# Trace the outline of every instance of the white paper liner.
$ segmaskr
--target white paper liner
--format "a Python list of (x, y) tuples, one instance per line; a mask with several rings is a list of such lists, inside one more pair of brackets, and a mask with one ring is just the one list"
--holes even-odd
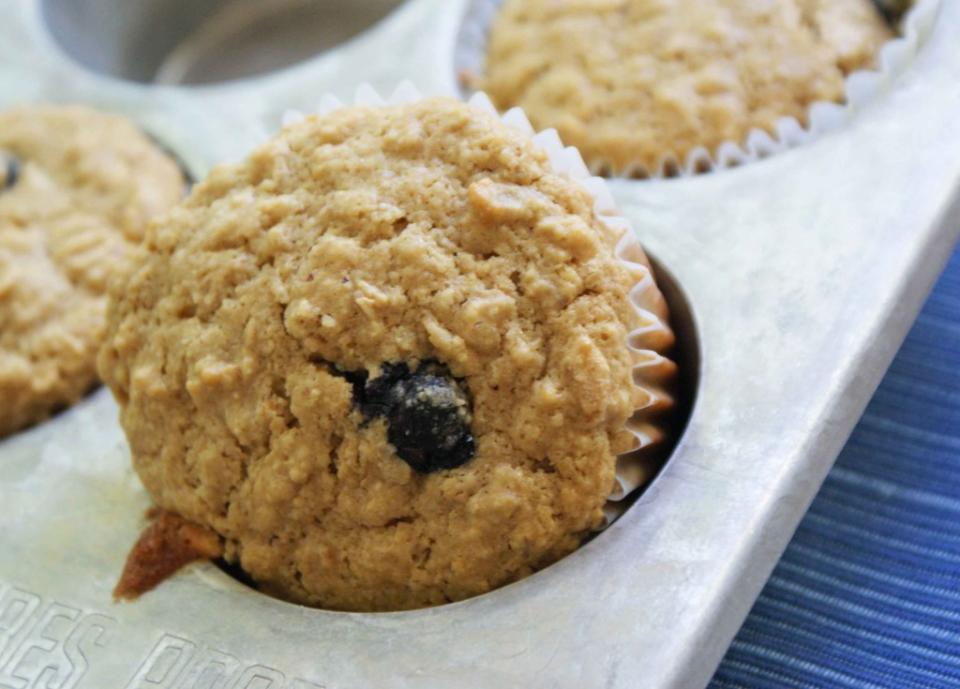
[[(877, 69), (852, 72), (844, 81), (844, 103), (819, 101), (811, 105), (807, 113), (806, 128), (794, 117), (779, 118), (772, 133), (759, 128), (751, 130), (743, 142), (726, 141), (712, 151), (702, 146), (692, 149), (681, 162), (675, 154), (667, 153), (660, 160), (656, 170), (650, 171), (641, 163), (630, 165), (610, 176), (621, 178), (660, 178), (692, 175), (741, 166), (814, 141), (826, 134), (844, 127), (865, 106), (884, 94), (891, 84), (911, 66), (918, 51), (932, 30), (942, 0), (917, 0), (901, 22), (900, 35), (882, 45), (876, 61)], [(458, 78), (465, 74), (481, 75), (484, 69), (488, 32), (503, 0), (471, 0), (462, 21), (454, 53), (454, 68), (465, 97), (473, 92)], [(606, 161), (598, 160), (591, 163), (591, 170), (597, 174), (615, 167)]]
[[(628, 294), (639, 323), (628, 335), (627, 344), (633, 359), (633, 378), (642, 399), (626, 427), (636, 440), (635, 449), (618, 457), (614, 485), (608, 498), (603, 529), (626, 509), (617, 504), (651, 480), (659, 464), (649, 451), (662, 443), (667, 432), (655, 422), (655, 417), (675, 405), (670, 389), (677, 366), (663, 355), (674, 344), (674, 334), (667, 321), (668, 314), (665, 299), (656, 285), (650, 264), (629, 221), (618, 213), (613, 197), (603, 179), (592, 176), (577, 149), (564, 146), (555, 130), (535, 131), (522, 109), (514, 108), (500, 115), (486, 94), (476, 93), (468, 101), (470, 106), (499, 118), (507, 125), (524, 133), (547, 154), (554, 172), (577, 182), (593, 197), (595, 214), (608, 230), (607, 240), (618, 258), (628, 269), (637, 282)], [(364, 83), (357, 88), (353, 103), (357, 106), (381, 106), (409, 104), (424, 98), (410, 82), (402, 82), (386, 100), (369, 84)], [(339, 98), (328, 94), (321, 97), (315, 112), (322, 115), (347, 106)], [(301, 111), (289, 110), (282, 117), (283, 126), (295, 124), (306, 118)]]

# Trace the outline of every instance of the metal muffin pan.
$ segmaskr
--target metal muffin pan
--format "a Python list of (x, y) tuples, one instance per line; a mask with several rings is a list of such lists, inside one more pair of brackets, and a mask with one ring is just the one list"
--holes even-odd
[[(110, 592), (150, 502), (133, 473), (110, 393), (102, 389), (65, 414), (0, 443), (0, 688), (347, 689), (418, 687), (602, 687), (696, 689), (708, 680), (864, 407), (949, 255), (960, 229), (960, 62), (960, 3), (946, 3), (911, 70), (848, 126), (811, 144), (735, 170), (670, 181), (612, 182), (614, 194), (648, 248), (682, 285), (697, 323), (702, 362), (697, 401), (685, 435), (661, 474), (622, 518), (575, 554), (525, 580), (465, 602), (413, 612), (380, 614), (335, 613), (298, 607), (253, 592), (212, 565), (194, 565), (135, 603), (113, 604)], [(386, 91), (410, 78), (424, 93), (456, 93), (451, 59), (465, 0), (410, 0), (366, 33), (305, 63), (259, 78), (200, 88), (151, 86), (105, 77), (75, 63), (53, 39), (43, 17), (52, 0), (0, 0), (0, 107), (36, 100), (80, 102), (129, 115), (178, 156), (197, 178), (219, 161), (239, 158), (278, 123), (285, 108), (311, 109), (324, 92), (348, 98), (361, 81)]]

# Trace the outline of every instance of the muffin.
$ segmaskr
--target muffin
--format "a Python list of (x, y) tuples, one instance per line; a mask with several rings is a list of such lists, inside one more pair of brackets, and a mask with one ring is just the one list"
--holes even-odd
[(454, 100), (432, 99), (405, 105), (347, 108), (294, 123), (239, 164), (216, 168), (182, 203), (151, 225), (145, 239), (146, 254), (125, 286), (113, 294), (99, 370), (118, 400), (135, 468), (157, 505), (221, 536), (226, 562), (239, 567), (267, 593), (310, 606), (361, 611), (410, 609), (464, 599), (525, 576), (571, 552), (603, 519), (602, 507), (613, 487), (617, 456), (636, 448), (638, 433), (627, 426), (649, 424), (672, 401), (661, 385), (674, 366), (642, 344), (671, 345), (665, 307), (639, 247), (627, 262), (614, 255), (624, 230), (602, 221), (586, 188), (552, 168), (548, 155), (526, 135), (489, 113)]
[(104, 332), (107, 284), (119, 272), (152, 216), (172, 206), (182, 195), (184, 181), (177, 165), (153, 145), (135, 126), (123, 119), (82, 107), (21, 107), (0, 113), (0, 437), (46, 418), (52, 412), (75, 402), (96, 383), (96, 353)]
[(754, 128), (773, 132), (778, 118), (791, 117), (805, 123), (809, 107), (817, 101), (843, 101), (845, 77), (853, 71), (873, 66), (879, 47), (893, 36), (871, 0), (596, 0), (506, 0), (491, 27), (484, 73), (476, 85), (488, 93), (499, 108), (521, 106), (537, 128), (555, 127), (565, 142), (578, 147), (592, 170), (608, 174), (657, 174), (666, 162), (683, 163), (690, 152), (701, 146), (712, 152), (724, 142), (742, 143)]

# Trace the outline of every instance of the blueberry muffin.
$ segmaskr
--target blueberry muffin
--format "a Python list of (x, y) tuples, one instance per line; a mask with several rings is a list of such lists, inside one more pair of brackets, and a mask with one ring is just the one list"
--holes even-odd
[(184, 181), (176, 164), (153, 145), (136, 127), (121, 118), (78, 107), (26, 107), (0, 112), (0, 437), (46, 418), (52, 411), (73, 403), (96, 383), (96, 352), (104, 332), (107, 283), (121, 270), (152, 215), (173, 205), (182, 195)]
[[(619, 261), (612, 250), (621, 233), (598, 218), (592, 197), (576, 182), (552, 171), (547, 155), (524, 134), (489, 114), (453, 100), (433, 99), (402, 106), (346, 108), (287, 127), (241, 164), (216, 168), (187, 199), (152, 225), (144, 242), (148, 252), (125, 287), (113, 295), (99, 371), (118, 399), (136, 470), (157, 505), (221, 535), (226, 560), (245, 571), (264, 591), (298, 603), (342, 610), (398, 610), (460, 600), (521, 578), (569, 553), (600, 523), (619, 455), (637, 446), (627, 421), (648, 422), (671, 401), (657, 384), (636, 385), (652, 354), (627, 347), (628, 333), (648, 319), (662, 349), (670, 345), (664, 304), (644, 264)], [(639, 281), (645, 283), (647, 311), (639, 312), (628, 297)]]
[(712, 152), (723, 142), (742, 143), (755, 127), (772, 132), (778, 119), (789, 116), (804, 122), (810, 105), (819, 101), (843, 101), (845, 75), (872, 66), (880, 46), (893, 36), (871, 0), (610, 0), (506, 0), (491, 28), (484, 76), (477, 83), (501, 109), (521, 105), (537, 128), (556, 127), (564, 141), (579, 148), (592, 170), (610, 174), (656, 173), (666, 158), (682, 163), (689, 152), (702, 145)]

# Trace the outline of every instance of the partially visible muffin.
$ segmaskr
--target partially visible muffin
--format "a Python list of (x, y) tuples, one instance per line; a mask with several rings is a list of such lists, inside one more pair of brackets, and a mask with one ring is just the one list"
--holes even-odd
[[(586, 189), (552, 169), (547, 155), (526, 136), (491, 115), (450, 99), (432, 99), (405, 106), (347, 108), (288, 127), (240, 164), (217, 168), (179, 205), (152, 225), (145, 242), (148, 252), (128, 283), (113, 296), (99, 371), (118, 399), (136, 470), (157, 504), (221, 535), (226, 560), (239, 566), (267, 592), (307, 605), (350, 610), (406, 609), (464, 599), (527, 575), (572, 551), (602, 520), (602, 507), (612, 489), (617, 455), (637, 446), (625, 423), (634, 415), (652, 422), (671, 399), (658, 385), (638, 387), (652, 353), (628, 349), (627, 334), (646, 318), (663, 349), (671, 343), (665, 307), (639, 251), (631, 265), (615, 258), (613, 246), (624, 232), (602, 222)], [(638, 313), (628, 295), (642, 279), (649, 313)], [(656, 368), (668, 378), (673, 365), (664, 360)]]
[(36, 106), (0, 111), (0, 437), (42, 420), (57, 409), (72, 404), (96, 383), (96, 355), (104, 330), (107, 285), (111, 277), (121, 272), (134, 244), (139, 241), (151, 216), (175, 203), (182, 196), (184, 181), (178, 166), (127, 120), (81, 107)]
[(506, 0), (491, 28), (485, 71), (476, 85), (488, 93), (500, 109), (521, 105), (537, 128), (555, 127), (567, 144), (577, 146), (592, 169), (614, 175), (641, 170), (653, 175), (668, 156), (680, 163), (697, 146), (713, 150), (726, 140), (741, 144), (754, 127), (772, 131), (778, 119), (789, 115), (803, 122), (811, 103), (844, 99), (844, 78), (853, 71), (873, 65), (880, 46), (893, 36), (871, 0), (529, 0)]

